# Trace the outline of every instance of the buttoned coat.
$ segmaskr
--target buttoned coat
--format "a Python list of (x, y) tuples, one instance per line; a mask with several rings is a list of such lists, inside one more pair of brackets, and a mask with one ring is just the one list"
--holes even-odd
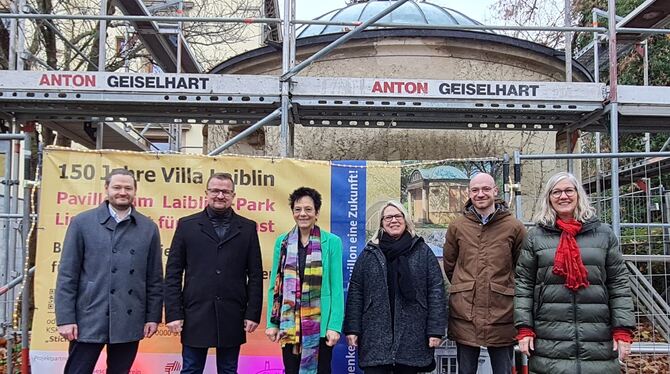
[(58, 326), (69, 324), (78, 324), (78, 341), (88, 343), (122, 343), (143, 339), (145, 322), (161, 322), (163, 301), (162, 266), (159, 231), (155, 223), (133, 208), (128, 219), (117, 223), (110, 214), (108, 204), (104, 202), (97, 208), (80, 213), (71, 220), (64, 240), (57, 280), (55, 299), (56, 322)]
[(514, 286), (514, 270), (526, 232), (523, 224), (512, 216), (502, 201), (497, 201), (495, 212), (485, 225), (470, 209), (470, 200), (464, 209), (464, 215), (449, 224), (443, 253), (444, 269), (450, 283), (448, 337), (461, 344), (477, 347), (482, 346), (501, 347), (515, 344), (515, 330), (513, 322)]
[(166, 319), (168, 323), (177, 320), (184, 320), (181, 336), (182, 344), (194, 347), (231, 347), (238, 346), (246, 342), (246, 335), (243, 324), (245, 319), (260, 323), (263, 293), (263, 275), (261, 255), (256, 223), (233, 212), (229, 227), (223, 240), (219, 240), (214, 228), (205, 210), (180, 219), (177, 226), (170, 249), (166, 270)]

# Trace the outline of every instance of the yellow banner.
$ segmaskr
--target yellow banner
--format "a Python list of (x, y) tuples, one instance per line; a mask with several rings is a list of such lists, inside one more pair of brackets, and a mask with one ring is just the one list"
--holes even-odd
[[(326, 162), (307, 162), (248, 158), (142, 154), (118, 152), (81, 152), (68, 150), (52, 149), (45, 153), (42, 189), (40, 199), (38, 249), (36, 263), (35, 301), (36, 305), (31, 348), (35, 354), (51, 351), (67, 352), (67, 342), (58, 334), (55, 322), (54, 297), (55, 285), (63, 239), (69, 222), (79, 212), (97, 207), (104, 201), (104, 178), (111, 169), (123, 167), (133, 172), (138, 182), (138, 189), (135, 203), (138, 211), (150, 217), (159, 225), (164, 258), (166, 261), (177, 219), (201, 210), (206, 206), (205, 193), (207, 179), (213, 172), (230, 172), (236, 181), (236, 199), (232, 206), (238, 213), (257, 222), (263, 257), (265, 284), (266, 289), (271, 266), (273, 245), (277, 236), (293, 227), (294, 223), (288, 201), (289, 193), (300, 186), (308, 185), (322, 193), (324, 202), (330, 201), (330, 165)], [(140, 351), (144, 353), (167, 353), (178, 354), (182, 351), (178, 336), (173, 336), (162, 324), (156, 336), (141, 342)], [(243, 345), (242, 356), (279, 356), (279, 345), (270, 342), (263, 334), (265, 323), (263, 319), (257, 332), (249, 336), (249, 344)], [(319, 225), (329, 231), (330, 205), (325, 203), (320, 212)]]

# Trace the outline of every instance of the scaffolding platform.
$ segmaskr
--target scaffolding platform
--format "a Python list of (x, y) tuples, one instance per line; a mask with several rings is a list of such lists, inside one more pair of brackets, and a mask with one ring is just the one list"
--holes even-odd
[[(295, 77), (291, 91), (294, 121), (306, 126), (333, 127), (379, 127), (441, 129), (482, 129), (556, 131), (578, 128), (588, 131), (606, 131), (605, 110), (608, 87), (601, 83), (530, 82), (526, 81), (449, 81), (445, 80), (312, 77)], [(0, 71), (0, 111), (21, 120), (58, 121), (62, 130), (70, 123), (128, 121), (175, 123), (205, 123), (243, 125), (255, 123), (280, 106), (280, 82), (277, 76), (79, 72), (21, 72)], [(621, 132), (668, 131), (670, 114), (670, 87), (618, 86)]]
[(225, 120), (227, 124), (236, 124), (260, 120), (279, 105), (279, 94), (277, 78), (273, 77), (236, 75), (218, 76), (199, 74), (153, 74), (85, 72), (23, 72), (19, 74), (8, 71), (0, 71), (0, 111), (13, 115), (20, 120), (114, 121), (144, 121), (165, 123)]
[(620, 121), (619, 119), (620, 130), (624, 132), (666, 132), (670, 131), (670, 87), (650, 86), (636, 86), (620, 85), (617, 89), (617, 94), (619, 105)]
[(297, 107), (297, 122), (307, 126), (358, 127), (381, 127), (443, 129), (547, 130), (551, 131), (562, 130), (565, 126), (579, 121), (593, 113), (602, 110), (606, 94), (605, 84), (583, 83), (510, 81), (458, 81), (410, 79), (338, 78), (305, 78), (295, 78), (296, 84), (292, 91), (292, 101)]

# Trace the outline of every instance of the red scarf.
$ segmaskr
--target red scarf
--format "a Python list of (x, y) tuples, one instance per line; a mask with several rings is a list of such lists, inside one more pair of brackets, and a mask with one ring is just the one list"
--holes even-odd
[(588, 273), (581, 258), (580, 249), (575, 239), (576, 234), (580, 232), (582, 225), (579, 221), (572, 219), (566, 221), (558, 219), (556, 224), (562, 231), (554, 260), (554, 264), (553, 273), (565, 278), (565, 286), (572, 291), (576, 291), (581, 287), (587, 288), (589, 285), (587, 277)]

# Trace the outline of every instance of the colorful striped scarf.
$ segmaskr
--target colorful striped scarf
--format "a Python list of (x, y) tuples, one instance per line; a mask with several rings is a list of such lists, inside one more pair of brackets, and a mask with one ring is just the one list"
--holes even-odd
[(282, 242), (274, 290), (271, 322), (279, 325), (281, 345), (294, 344), (294, 353), (301, 354), (300, 374), (316, 374), (318, 366), (318, 353), (320, 334), (321, 311), (320, 304), (322, 280), (322, 256), (320, 230), (316, 225), (310, 232), (309, 243), (306, 248), (306, 256), (304, 276), (304, 281), (300, 280), (298, 249), (299, 231), (296, 226), (288, 233)]

